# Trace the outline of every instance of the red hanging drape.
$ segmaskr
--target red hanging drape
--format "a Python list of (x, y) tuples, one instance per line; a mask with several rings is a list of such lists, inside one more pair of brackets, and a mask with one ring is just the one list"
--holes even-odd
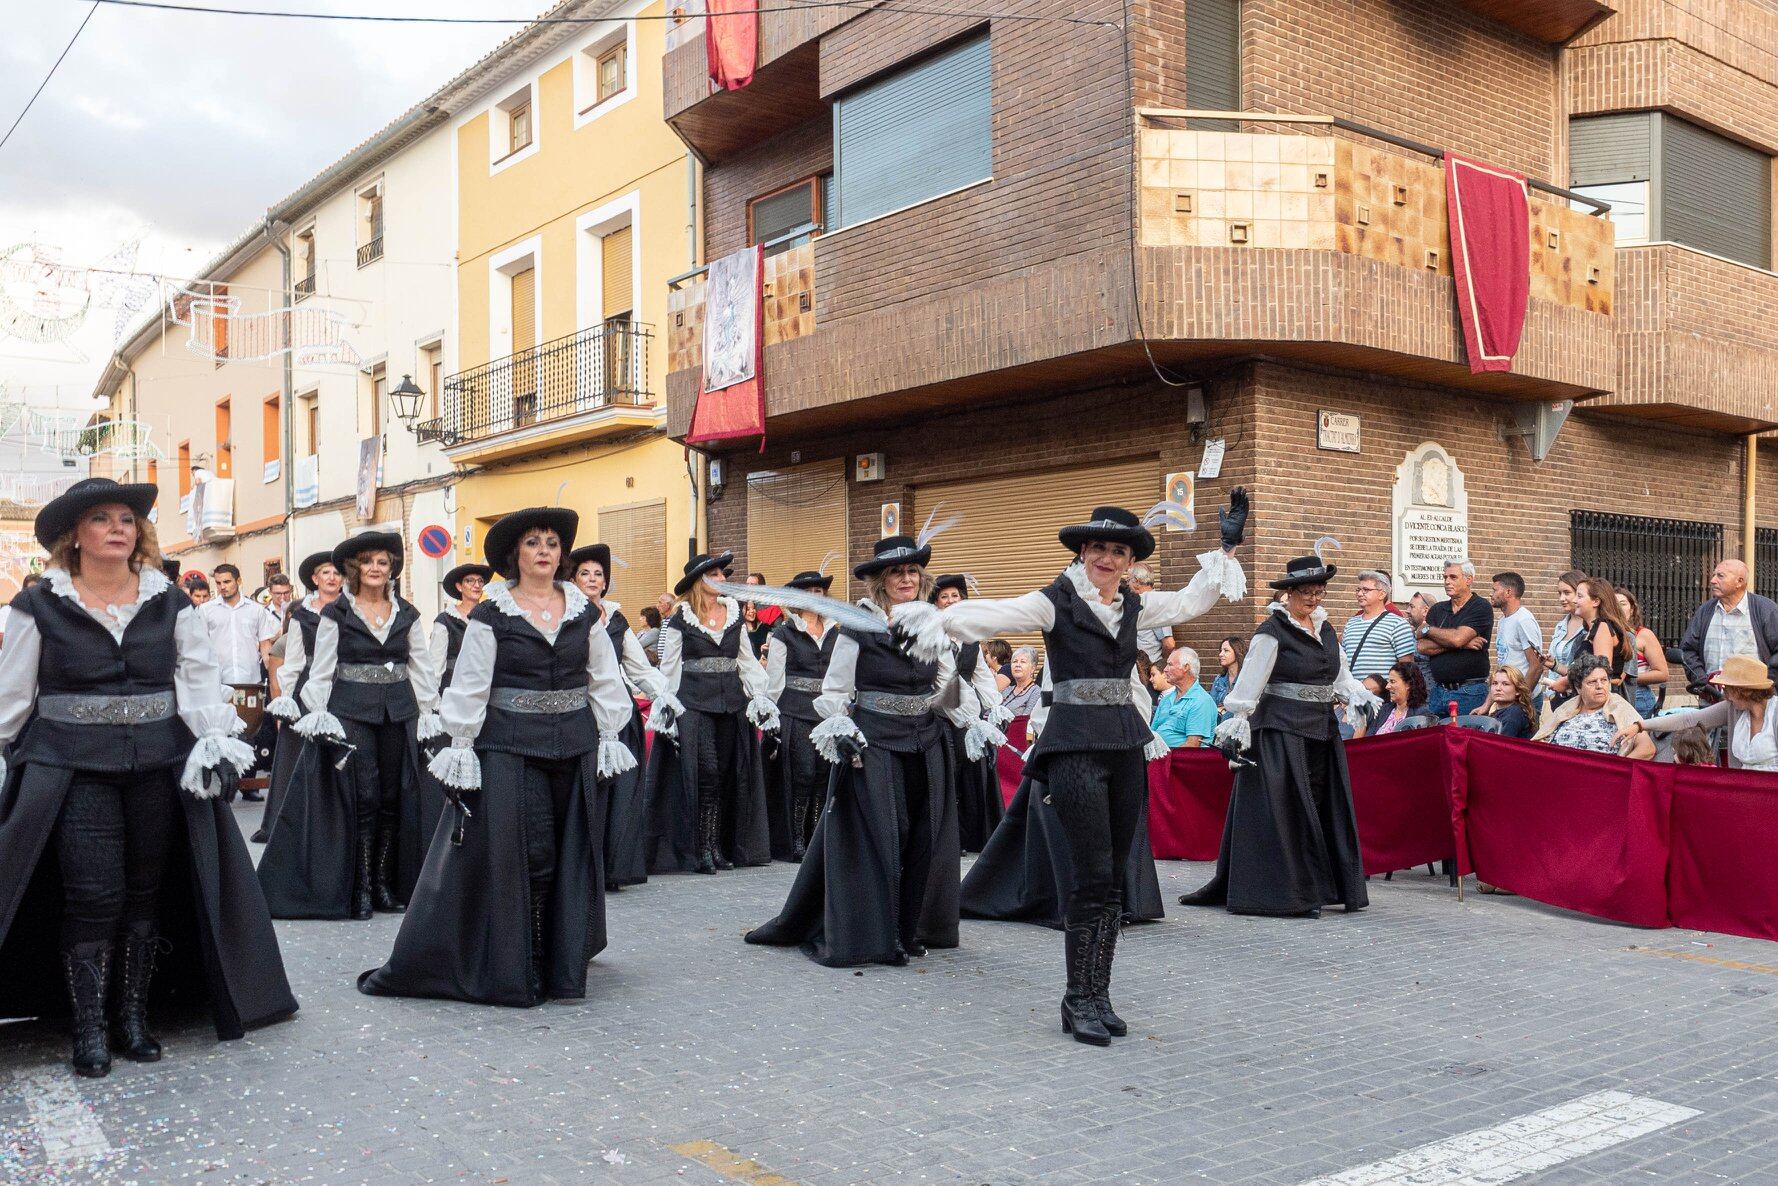
[(1520, 344), (1528, 303), (1530, 275), (1530, 235), (1525, 175), (1447, 153), (1446, 168), (1449, 228), (1458, 307), (1472, 373), (1510, 370)]

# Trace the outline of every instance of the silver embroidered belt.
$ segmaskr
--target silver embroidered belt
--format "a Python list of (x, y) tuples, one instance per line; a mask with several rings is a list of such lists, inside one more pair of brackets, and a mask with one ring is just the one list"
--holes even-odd
[(906, 695), (867, 690), (856, 693), (858, 705), (863, 709), (885, 715), (904, 716), (917, 716), (931, 711), (934, 699), (931, 695)]
[(789, 690), (812, 694), (818, 694), (822, 691), (823, 682), (820, 678), (799, 676), (786, 676), (785, 681), (785, 689)]
[(171, 719), (175, 714), (175, 698), (172, 690), (145, 694), (125, 695), (72, 694), (45, 694), (38, 697), (37, 712), (43, 718), (54, 722), (84, 725), (131, 725), (157, 722)]
[(1132, 684), (1128, 679), (1112, 678), (1084, 678), (1058, 681), (1052, 689), (1052, 703), (1059, 705), (1094, 706), (1116, 706), (1132, 704)]
[(691, 672), (706, 673), (726, 673), (738, 670), (738, 660), (734, 658), (713, 657), (685, 660), (682, 665), (683, 670)]
[(1265, 685), (1264, 694), (1302, 702), (1315, 703), (1332, 703), (1338, 698), (1334, 685), (1317, 685), (1286, 682), (1275, 682)]
[(508, 711), (532, 714), (559, 714), (585, 709), (589, 703), (587, 689), (582, 687), (554, 690), (542, 690), (496, 687), (490, 691), (490, 706)]
[(340, 681), (371, 684), (388, 685), (406, 681), (408, 677), (408, 670), (405, 664), (392, 665), (342, 662), (337, 664), (336, 675)]

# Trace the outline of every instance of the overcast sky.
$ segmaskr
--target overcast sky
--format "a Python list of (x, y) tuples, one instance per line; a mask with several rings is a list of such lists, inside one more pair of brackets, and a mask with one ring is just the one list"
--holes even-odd
[[(69, 265), (96, 264), (122, 243), (141, 238), (140, 268), (188, 277), (280, 199), (514, 31), (516, 26), (435, 26), (210, 16), (102, 5), (10, 142), (0, 152), (0, 253), (21, 242), (48, 245)], [(0, 134), (12, 122), (92, 5), (81, 0), (0, 0)], [(114, 314), (101, 308), (72, 342), (37, 347), (0, 334), (0, 383), (32, 402), (74, 404), (88, 395), (113, 345)], [(329, 12), (530, 17), (542, 8), (541, 0), (238, 0), (234, 6)]]

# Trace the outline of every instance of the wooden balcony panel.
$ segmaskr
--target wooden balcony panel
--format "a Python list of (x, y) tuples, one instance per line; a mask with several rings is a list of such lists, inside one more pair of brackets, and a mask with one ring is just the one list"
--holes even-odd
[(1551, 44), (1564, 44), (1615, 13), (1615, 5), (1601, 0), (1457, 0), (1459, 6), (1499, 22), (1536, 39)]
[[(820, 95), (820, 60), (818, 39), (812, 36), (768, 61), (763, 52), (752, 84), (737, 91), (711, 91), (704, 38), (700, 36), (668, 53), (663, 61), (665, 117), (682, 139), (708, 162), (720, 162), (787, 129), (794, 128), (827, 108)], [(826, 14), (845, 10), (815, 10)]]

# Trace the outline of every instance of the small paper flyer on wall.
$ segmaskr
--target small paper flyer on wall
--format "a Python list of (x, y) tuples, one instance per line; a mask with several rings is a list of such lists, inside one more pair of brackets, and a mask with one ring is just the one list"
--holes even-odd
[(1222, 437), (1206, 442), (1200, 464), (1197, 471), (1197, 477), (1201, 479), (1214, 479), (1219, 477), (1225, 451), (1225, 441)]

